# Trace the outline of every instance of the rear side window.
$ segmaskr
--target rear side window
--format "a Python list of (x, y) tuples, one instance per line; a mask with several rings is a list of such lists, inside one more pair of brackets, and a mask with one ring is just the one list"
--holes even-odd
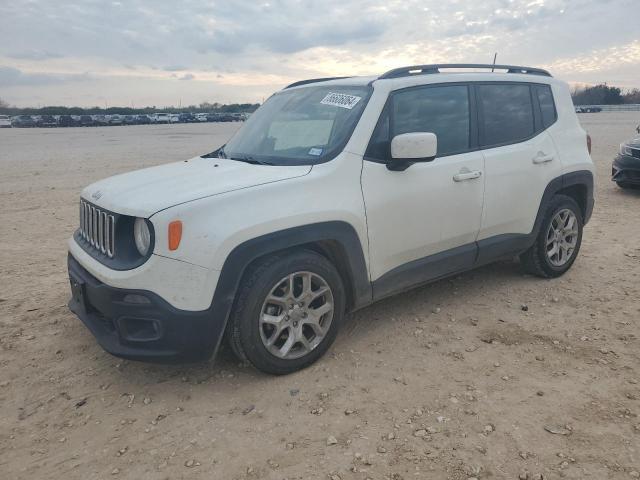
[(442, 156), (469, 151), (470, 133), (469, 99), (468, 86), (461, 85), (414, 88), (394, 93), (391, 101), (387, 106), (379, 121), (367, 150), (366, 156), (384, 160), (389, 158), (389, 147), (390, 141), (394, 136), (405, 133), (422, 132), (430, 132), (437, 135), (438, 143), (437, 155)]
[(551, 89), (549, 85), (537, 85), (533, 87), (539, 103), (541, 112), (542, 122), (544, 129), (548, 128), (550, 126), (556, 121), (557, 117), (555, 106)]
[(501, 83), (501, 84), (479, 85), (480, 100), (483, 116), (483, 146), (490, 146), (513, 143), (521, 141), (532, 136), (535, 130), (532, 99), (529, 85)]

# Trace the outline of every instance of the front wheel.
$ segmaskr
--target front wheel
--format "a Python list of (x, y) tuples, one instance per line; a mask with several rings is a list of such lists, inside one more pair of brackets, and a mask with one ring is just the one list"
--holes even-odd
[(247, 360), (260, 371), (273, 374), (286, 374), (305, 368), (323, 355), (333, 342), (344, 314), (345, 298), (341, 277), (333, 265), (324, 257), (313, 251), (300, 250), (265, 258), (249, 269), (242, 282), (228, 329), (227, 336), (234, 352), (243, 360)]
[(556, 195), (549, 204), (545, 213), (539, 233), (534, 244), (520, 257), (525, 270), (535, 275), (545, 278), (552, 278), (561, 276), (572, 266), (578, 254), (581, 244), (583, 228), (583, 219), (581, 211), (577, 203), (570, 197), (563, 195)]

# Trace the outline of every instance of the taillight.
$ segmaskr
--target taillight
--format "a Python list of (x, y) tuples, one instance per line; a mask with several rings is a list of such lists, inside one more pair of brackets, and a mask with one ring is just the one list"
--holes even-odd
[(588, 133), (586, 136), (587, 146), (589, 154), (591, 154), (592, 146), (592, 142), (591, 137)]

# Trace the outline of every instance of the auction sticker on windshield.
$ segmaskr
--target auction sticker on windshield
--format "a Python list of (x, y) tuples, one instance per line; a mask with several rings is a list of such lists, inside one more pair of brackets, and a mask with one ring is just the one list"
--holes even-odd
[(337, 93), (329, 93), (321, 100), (320, 104), (326, 105), (335, 106), (348, 109), (352, 109), (361, 99), (361, 97), (352, 95)]

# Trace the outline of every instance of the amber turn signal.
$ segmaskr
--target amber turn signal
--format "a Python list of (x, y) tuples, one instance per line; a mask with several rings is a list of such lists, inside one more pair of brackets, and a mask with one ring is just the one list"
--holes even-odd
[(169, 250), (173, 251), (178, 249), (181, 240), (182, 232), (182, 222), (178, 220), (173, 221), (169, 224), (168, 233), (168, 238)]

